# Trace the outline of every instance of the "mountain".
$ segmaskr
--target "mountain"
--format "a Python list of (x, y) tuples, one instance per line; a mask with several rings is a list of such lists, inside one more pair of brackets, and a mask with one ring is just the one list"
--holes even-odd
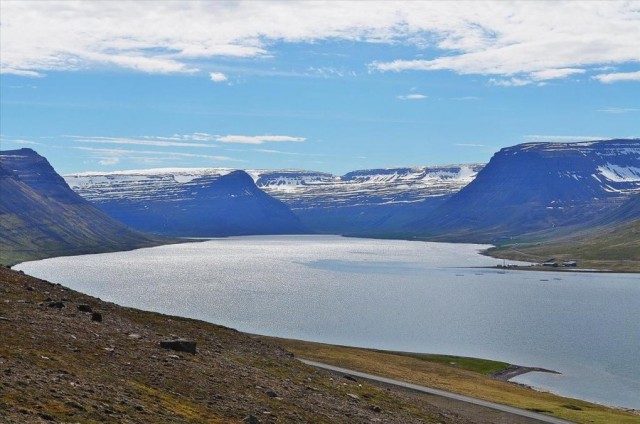
[(100, 252), (129, 249), (159, 244), (161, 240), (132, 230), (106, 215), (70, 189), (62, 178), (58, 175), (45, 158), (30, 149), (0, 151), (0, 263), (11, 264), (21, 261), (63, 255)]
[(429, 213), (445, 199), (469, 183), (484, 166), (479, 164), (375, 169), (354, 171), (341, 176), (318, 172), (294, 170), (247, 170), (259, 187), (272, 196), (286, 203), (308, 228), (321, 233), (340, 233), (381, 232), (399, 228)]
[(136, 229), (157, 234), (190, 237), (206, 237), (255, 234), (293, 234), (305, 232), (305, 228), (285, 204), (273, 198), (256, 187), (251, 177), (243, 171), (227, 169), (206, 169), (156, 169), (136, 171), (122, 171), (107, 173), (84, 173), (65, 176), (67, 183), (79, 194), (109, 215)]
[(417, 232), (428, 237), (470, 241), (489, 241), (549, 229), (580, 224), (605, 216), (636, 193), (640, 193), (640, 139), (617, 139), (576, 143), (527, 143), (499, 150), (473, 181), (423, 219), (415, 222), (405, 228), (407, 232)]

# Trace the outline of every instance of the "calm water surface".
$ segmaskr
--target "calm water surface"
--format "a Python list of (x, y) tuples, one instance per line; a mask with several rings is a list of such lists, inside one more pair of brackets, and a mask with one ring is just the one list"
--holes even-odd
[(489, 358), (522, 365), (543, 367), (561, 371), (562, 375), (533, 373), (518, 377), (517, 381), (569, 396), (612, 405), (640, 408), (640, 276), (636, 274), (602, 274), (505, 271), (472, 267), (493, 266), (499, 261), (477, 254), (488, 246), (345, 238), (334, 236), (264, 236), (221, 239), (116, 253), (57, 258), (20, 264), (17, 268), (28, 273), (122, 305), (205, 320), (253, 333), (339, 344), (418, 352), (442, 353)]

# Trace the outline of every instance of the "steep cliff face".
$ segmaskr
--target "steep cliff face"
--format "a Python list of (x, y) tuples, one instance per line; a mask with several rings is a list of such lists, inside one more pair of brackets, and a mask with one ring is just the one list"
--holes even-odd
[(457, 233), (480, 240), (486, 241), (496, 236), (509, 236), (566, 225), (571, 225), (597, 218), (614, 209), (635, 193), (640, 193), (640, 140), (634, 139), (629, 140), (619, 139), (581, 143), (532, 143), (519, 145), (500, 150), (474, 180), (426, 218), (413, 224), (409, 228), (429, 234)]
[(263, 192), (254, 183), (251, 177), (245, 172), (226, 169), (158, 169), (139, 171), (125, 171), (109, 173), (86, 173), (65, 176), (67, 182), (80, 194), (108, 214), (134, 228), (144, 231), (160, 234), (190, 237), (205, 237), (258, 234), (293, 234), (305, 232), (304, 227), (286, 205)]
[(109, 217), (71, 190), (62, 178), (58, 175), (45, 158), (30, 149), (0, 152), (0, 263), (14, 263), (20, 261), (62, 255), (99, 252), (128, 249), (158, 244), (160, 240), (135, 231)]

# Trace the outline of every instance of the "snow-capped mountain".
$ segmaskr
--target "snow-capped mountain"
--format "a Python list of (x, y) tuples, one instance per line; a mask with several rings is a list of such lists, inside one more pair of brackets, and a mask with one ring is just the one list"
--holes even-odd
[[(269, 195), (289, 206), (311, 232), (345, 233), (399, 225), (419, 218), (443, 198), (456, 192), (471, 181), (483, 166), (478, 164), (363, 170), (351, 172), (339, 177), (327, 173), (299, 170), (246, 170), (257, 186)], [(181, 207), (198, 201), (200, 188), (213, 184), (234, 171), (230, 169), (210, 168), (182, 169), (178, 168), (123, 171), (103, 173), (95, 172), (66, 175), (65, 180), (78, 193), (112, 215), (137, 228), (159, 232), (145, 225), (150, 221), (134, 222), (122, 211), (133, 203), (142, 204), (163, 202)], [(435, 200), (425, 205), (427, 199)]]
[(497, 152), (475, 180), (445, 202), (426, 218), (412, 225), (413, 230), (431, 234), (458, 232), (458, 234), (482, 234), (477, 240), (487, 241), (486, 235), (514, 235), (569, 225), (576, 225), (609, 213), (635, 194), (640, 193), (640, 139), (616, 139), (575, 143), (528, 143), (502, 149)]
[(197, 169), (160, 169), (125, 171), (102, 173), (85, 173), (66, 175), (65, 180), (75, 191), (111, 216), (134, 228), (153, 233), (181, 236), (204, 237), (255, 234), (279, 234), (300, 233), (305, 231), (300, 221), (285, 204), (273, 198), (257, 188), (250, 176), (243, 171), (228, 169), (201, 168)]
[(287, 170), (283, 171), (247, 170), (258, 186), (273, 196), (285, 202), (294, 210), (314, 208), (330, 208), (415, 202), (419, 202), (428, 198), (452, 194), (471, 182), (483, 165), (478, 164), (440, 166), (375, 169), (354, 171), (341, 176), (334, 176), (330, 174), (306, 171)]
[(156, 169), (103, 172), (89, 172), (64, 175), (64, 179), (71, 188), (87, 200), (98, 203), (120, 199), (137, 200), (152, 200), (185, 201), (194, 197), (189, 188), (213, 182), (235, 170), (232, 169), (219, 168), (162, 168)]

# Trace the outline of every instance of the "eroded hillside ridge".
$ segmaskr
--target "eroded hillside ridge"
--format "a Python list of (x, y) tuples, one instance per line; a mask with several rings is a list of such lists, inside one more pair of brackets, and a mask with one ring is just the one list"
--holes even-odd
[(57, 174), (47, 160), (31, 149), (0, 151), (0, 263), (11, 264), (21, 260), (36, 259), (53, 256), (123, 250), (158, 244), (161, 240), (132, 230), (108, 216), (70, 189), (61, 176)]

